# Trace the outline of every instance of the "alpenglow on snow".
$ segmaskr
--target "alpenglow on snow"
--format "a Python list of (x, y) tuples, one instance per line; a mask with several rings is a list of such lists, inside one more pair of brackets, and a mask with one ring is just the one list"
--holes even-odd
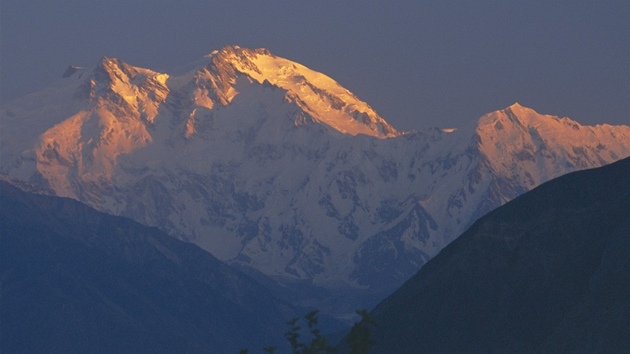
[(327, 76), (261, 49), (253, 50), (230, 45), (205, 57), (202, 64), (176, 76), (132, 66), (114, 58), (103, 58), (94, 69), (75, 68), (50, 89), (9, 102), (1, 108), (1, 173), (49, 188), (56, 195), (74, 198), (108, 213), (130, 217), (142, 223), (158, 227), (174, 236), (197, 244), (215, 256), (258, 277), (270, 277), (287, 288), (296, 304), (316, 305), (330, 314), (372, 305), (415, 273), (425, 262), (487, 212), (546, 181), (571, 171), (600, 166), (630, 155), (630, 128), (626, 126), (583, 126), (567, 118), (544, 115), (517, 104), (481, 117), (476, 123), (456, 129), (429, 129), (413, 132), (398, 132), (368, 105)]

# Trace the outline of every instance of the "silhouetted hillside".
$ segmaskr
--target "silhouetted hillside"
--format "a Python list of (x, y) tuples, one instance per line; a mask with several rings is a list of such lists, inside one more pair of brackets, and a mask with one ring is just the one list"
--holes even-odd
[(275, 301), (263, 287), (217, 260), (196, 246), (176, 240), (153, 228), (146, 227), (128, 219), (103, 214), (73, 200), (27, 193), (4, 181), (0, 181), (0, 218), (1, 256), (0, 353), (28, 352), (51, 353), (87, 352), (138, 353), (238, 352), (242, 347), (258, 348), (265, 343), (282, 343), (285, 327), (281, 312), (288, 310)]
[(372, 312), (377, 324), (375, 329), (376, 353), (478, 352), (621, 352), (630, 350), (630, 158), (601, 168), (573, 173), (544, 184), (485, 216), (426, 265), (401, 288), (385, 300)]

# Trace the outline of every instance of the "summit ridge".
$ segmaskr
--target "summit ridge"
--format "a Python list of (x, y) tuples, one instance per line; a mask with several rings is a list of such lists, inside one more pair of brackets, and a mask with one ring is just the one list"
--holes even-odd
[(374, 111), (367, 103), (359, 100), (356, 96), (329, 77), (323, 74), (312, 70), (298, 63), (274, 55), (264, 48), (253, 50), (238, 47), (228, 46), (220, 50), (213, 58), (212, 64), (216, 67), (224, 67), (227, 62), (233, 70), (245, 74), (259, 83), (268, 83), (288, 91), (288, 99), (295, 102), (303, 109), (313, 115), (315, 119), (324, 123), (344, 133), (354, 135), (363, 134), (381, 137), (393, 137), (400, 134)]

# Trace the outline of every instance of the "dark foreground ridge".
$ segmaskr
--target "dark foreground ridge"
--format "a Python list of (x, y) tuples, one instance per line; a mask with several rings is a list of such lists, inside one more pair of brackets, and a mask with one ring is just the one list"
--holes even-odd
[(280, 313), (291, 315), (284, 306), (275, 301), (263, 287), (225, 265), (197, 246), (179, 241), (154, 228), (146, 227), (128, 219), (100, 213), (74, 200), (31, 194), (0, 180), (0, 353), (30, 352), (47, 353), (93, 352), (130, 353), (210, 353), (236, 353), (243, 347), (256, 347), (261, 343), (281, 343), (285, 322)]
[(372, 314), (375, 319), (375, 350), (379, 353), (484, 352), (626, 352), (630, 347), (630, 222), (630, 158), (601, 168), (572, 173), (546, 183), (485, 216), (426, 265), (401, 288), (375, 308)]

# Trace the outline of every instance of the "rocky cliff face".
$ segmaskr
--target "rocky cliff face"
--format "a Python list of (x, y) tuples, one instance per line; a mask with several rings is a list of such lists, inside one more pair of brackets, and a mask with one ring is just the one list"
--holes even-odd
[(307, 286), (306, 295), (297, 295), (302, 303), (313, 303), (314, 288), (319, 288), (332, 299), (345, 298), (354, 309), (355, 293), (368, 294), (369, 300), (359, 300), (363, 307), (397, 287), (480, 216), (545, 181), (574, 170), (600, 166), (630, 155), (630, 128), (625, 126), (584, 127), (569, 119), (543, 115), (517, 104), (487, 115), (466, 127), (399, 133), (367, 105), (329, 77), (265, 51), (228, 47), (207, 56), (203, 64), (183, 75), (173, 76), (131, 66), (117, 59), (104, 58), (93, 70), (79, 69), (49, 90), (2, 106), (1, 170), (9, 176), (51, 188), (56, 194), (77, 199), (108, 213), (127, 216), (147, 225), (154, 225), (174, 236), (195, 243), (222, 260), (260, 276), (268, 276), (293, 288)]

